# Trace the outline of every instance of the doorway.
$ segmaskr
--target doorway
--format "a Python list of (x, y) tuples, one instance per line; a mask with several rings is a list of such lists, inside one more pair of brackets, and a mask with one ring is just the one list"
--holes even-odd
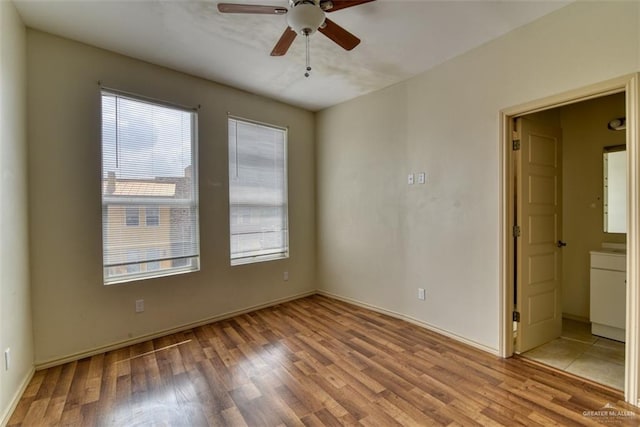
[[(604, 188), (609, 175), (604, 174), (603, 160), (613, 148), (625, 154), (626, 136), (623, 125), (609, 126), (610, 121), (617, 119), (622, 123), (625, 115), (625, 93), (621, 92), (517, 117), (515, 127), (523, 143), (519, 153), (515, 153), (516, 191), (516, 223), (523, 225), (522, 236), (516, 240), (516, 266), (514, 311), (522, 313), (521, 323), (514, 323), (515, 352), (526, 358), (620, 390), (624, 389), (624, 336), (625, 298), (624, 267), (617, 272), (612, 269), (626, 262), (626, 230), (605, 227), (606, 214), (617, 203)], [(611, 163), (625, 177), (616, 193), (626, 194), (626, 164)], [(601, 259), (618, 263), (591, 270), (591, 257), (597, 267)], [(611, 191), (617, 182), (611, 179)], [(533, 163), (526, 161), (531, 154)]]
[[(561, 197), (563, 176), (571, 176), (561, 170), (556, 176), (540, 174), (540, 168), (533, 170), (532, 178), (524, 176), (528, 184), (524, 186), (516, 181), (519, 162), (512, 141), (521, 137), (516, 119), (527, 116), (535, 122), (534, 113), (548, 116), (554, 114), (552, 110), (620, 93), (626, 99), (624, 116), (628, 118), (625, 136), (628, 148), (628, 174), (627, 237), (626, 306), (626, 345), (624, 361), (624, 383), (625, 399), (630, 403), (638, 405), (638, 286), (638, 263), (636, 259), (638, 252), (638, 206), (637, 75), (633, 75), (567, 93), (525, 104), (502, 111), (501, 154), (502, 164), (501, 183), (502, 232), (501, 245), (501, 305), (503, 310), (501, 322), (501, 354), (505, 357), (528, 350), (527, 346), (537, 346), (536, 340), (554, 340), (553, 335), (562, 336), (562, 324), (588, 320), (583, 312), (562, 322), (562, 260), (565, 240), (562, 235), (562, 212), (538, 210), (545, 201), (549, 201), (547, 190), (558, 184), (554, 197)], [(531, 167), (555, 163), (562, 164), (561, 158), (551, 156), (562, 152), (561, 142), (555, 141), (554, 136), (536, 128), (533, 132), (534, 149), (525, 146), (526, 154), (536, 156)], [(524, 216), (527, 226), (542, 230), (543, 236), (537, 241), (529, 235), (525, 236), (526, 244), (522, 246), (514, 236)], [(544, 292), (529, 292), (521, 287), (523, 272), (526, 279), (537, 286), (543, 282), (559, 282), (545, 285)], [(522, 329), (524, 321), (533, 327), (546, 322), (557, 328), (553, 333)], [(523, 340), (534, 339), (520, 348), (514, 340), (514, 320), (517, 316), (520, 311), (519, 332)], [(528, 207), (515, 207), (516, 195), (526, 197), (535, 209), (527, 211)], [(582, 269), (587, 268), (584, 261), (585, 253), (581, 252), (583, 262)], [(544, 242), (550, 244), (544, 248), (536, 243)], [(590, 209), (597, 210), (599, 203), (595, 199), (595, 207)], [(522, 192), (532, 191), (532, 194), (516, 194)], [(585, 280), (577, 280), (581, 287)], [(567, 240), (567, 249), (573, 244)], [(522, 254), (528, 257), (522, 262)]]

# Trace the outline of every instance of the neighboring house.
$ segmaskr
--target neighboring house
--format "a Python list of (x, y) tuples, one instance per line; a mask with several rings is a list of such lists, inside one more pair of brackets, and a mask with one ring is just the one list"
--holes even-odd
[(188, 221), (180, 220), (190, 212), (178, 203), (183, 198), (188, 187), (191, 173), (188, 167), (184, 177), (159, 177), (147, 180), (133, 179), (117, 179), (115, 172), (109, 172), (107, 179), (103, 181), (104, 198), (103, 213), (106, 217), (103, 235), (105, 251), (105, 264), (109, 270), (105, 276), (111, 277), (139, 272), (144, 273), (157, 270), (186, 265), (188, 260), (179, 258), (182, 254), (185, 240), (191, 233)]

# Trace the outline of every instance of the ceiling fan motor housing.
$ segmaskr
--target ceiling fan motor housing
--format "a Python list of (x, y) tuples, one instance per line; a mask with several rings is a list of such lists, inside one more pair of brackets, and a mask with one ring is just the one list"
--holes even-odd
[(297, 34), (306, 35), (311, 35), (322, 25), (325, 19), (325, 15), (322, 9), (312, 1), (300, 1), (290, 9), (287, 15), (287, 20), (288, 24)]

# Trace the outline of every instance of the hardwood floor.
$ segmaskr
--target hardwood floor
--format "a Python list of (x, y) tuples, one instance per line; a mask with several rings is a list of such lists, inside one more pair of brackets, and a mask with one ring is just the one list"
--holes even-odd
[(46, 370), (36, 373), (9, 422), (9, 426), (71, 425), (76, 426), (193, 426), (364, 425), (368, 426), (495, 425), (639, 425), (638, 409), (621, 402), (622, 394), (514, 358), (504, 360), (405, 322), (322, 296), (313, 296)]

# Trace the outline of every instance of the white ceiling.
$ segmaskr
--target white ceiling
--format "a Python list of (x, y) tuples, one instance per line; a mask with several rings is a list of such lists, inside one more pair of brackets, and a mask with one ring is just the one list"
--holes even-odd
[[(285, 57), (271, 57), (269, 53), (286, 27), (286, 16), (221, 14), (217, 10), (218, 0), (204, 1), (181, 0), (167, 1), (154, 0), (134, 1), (99, 0), (60, 1), (13, 0), (27, 26), (79, 41), (272, 98), (315, 111), (385, 87), (409, 78), (566, 5), (569, 1), (462, 1), (380, 0), (328, 14), (331, 19), (360, 38), (363, 43), (348, 53), (318, 32), (311, 37), (311, 63), (313, 70), (310, 78), (304, 78), (304, 38), (298, 37)], [(223, 0), (228, 2), (287, 6), (287, 0)]]

